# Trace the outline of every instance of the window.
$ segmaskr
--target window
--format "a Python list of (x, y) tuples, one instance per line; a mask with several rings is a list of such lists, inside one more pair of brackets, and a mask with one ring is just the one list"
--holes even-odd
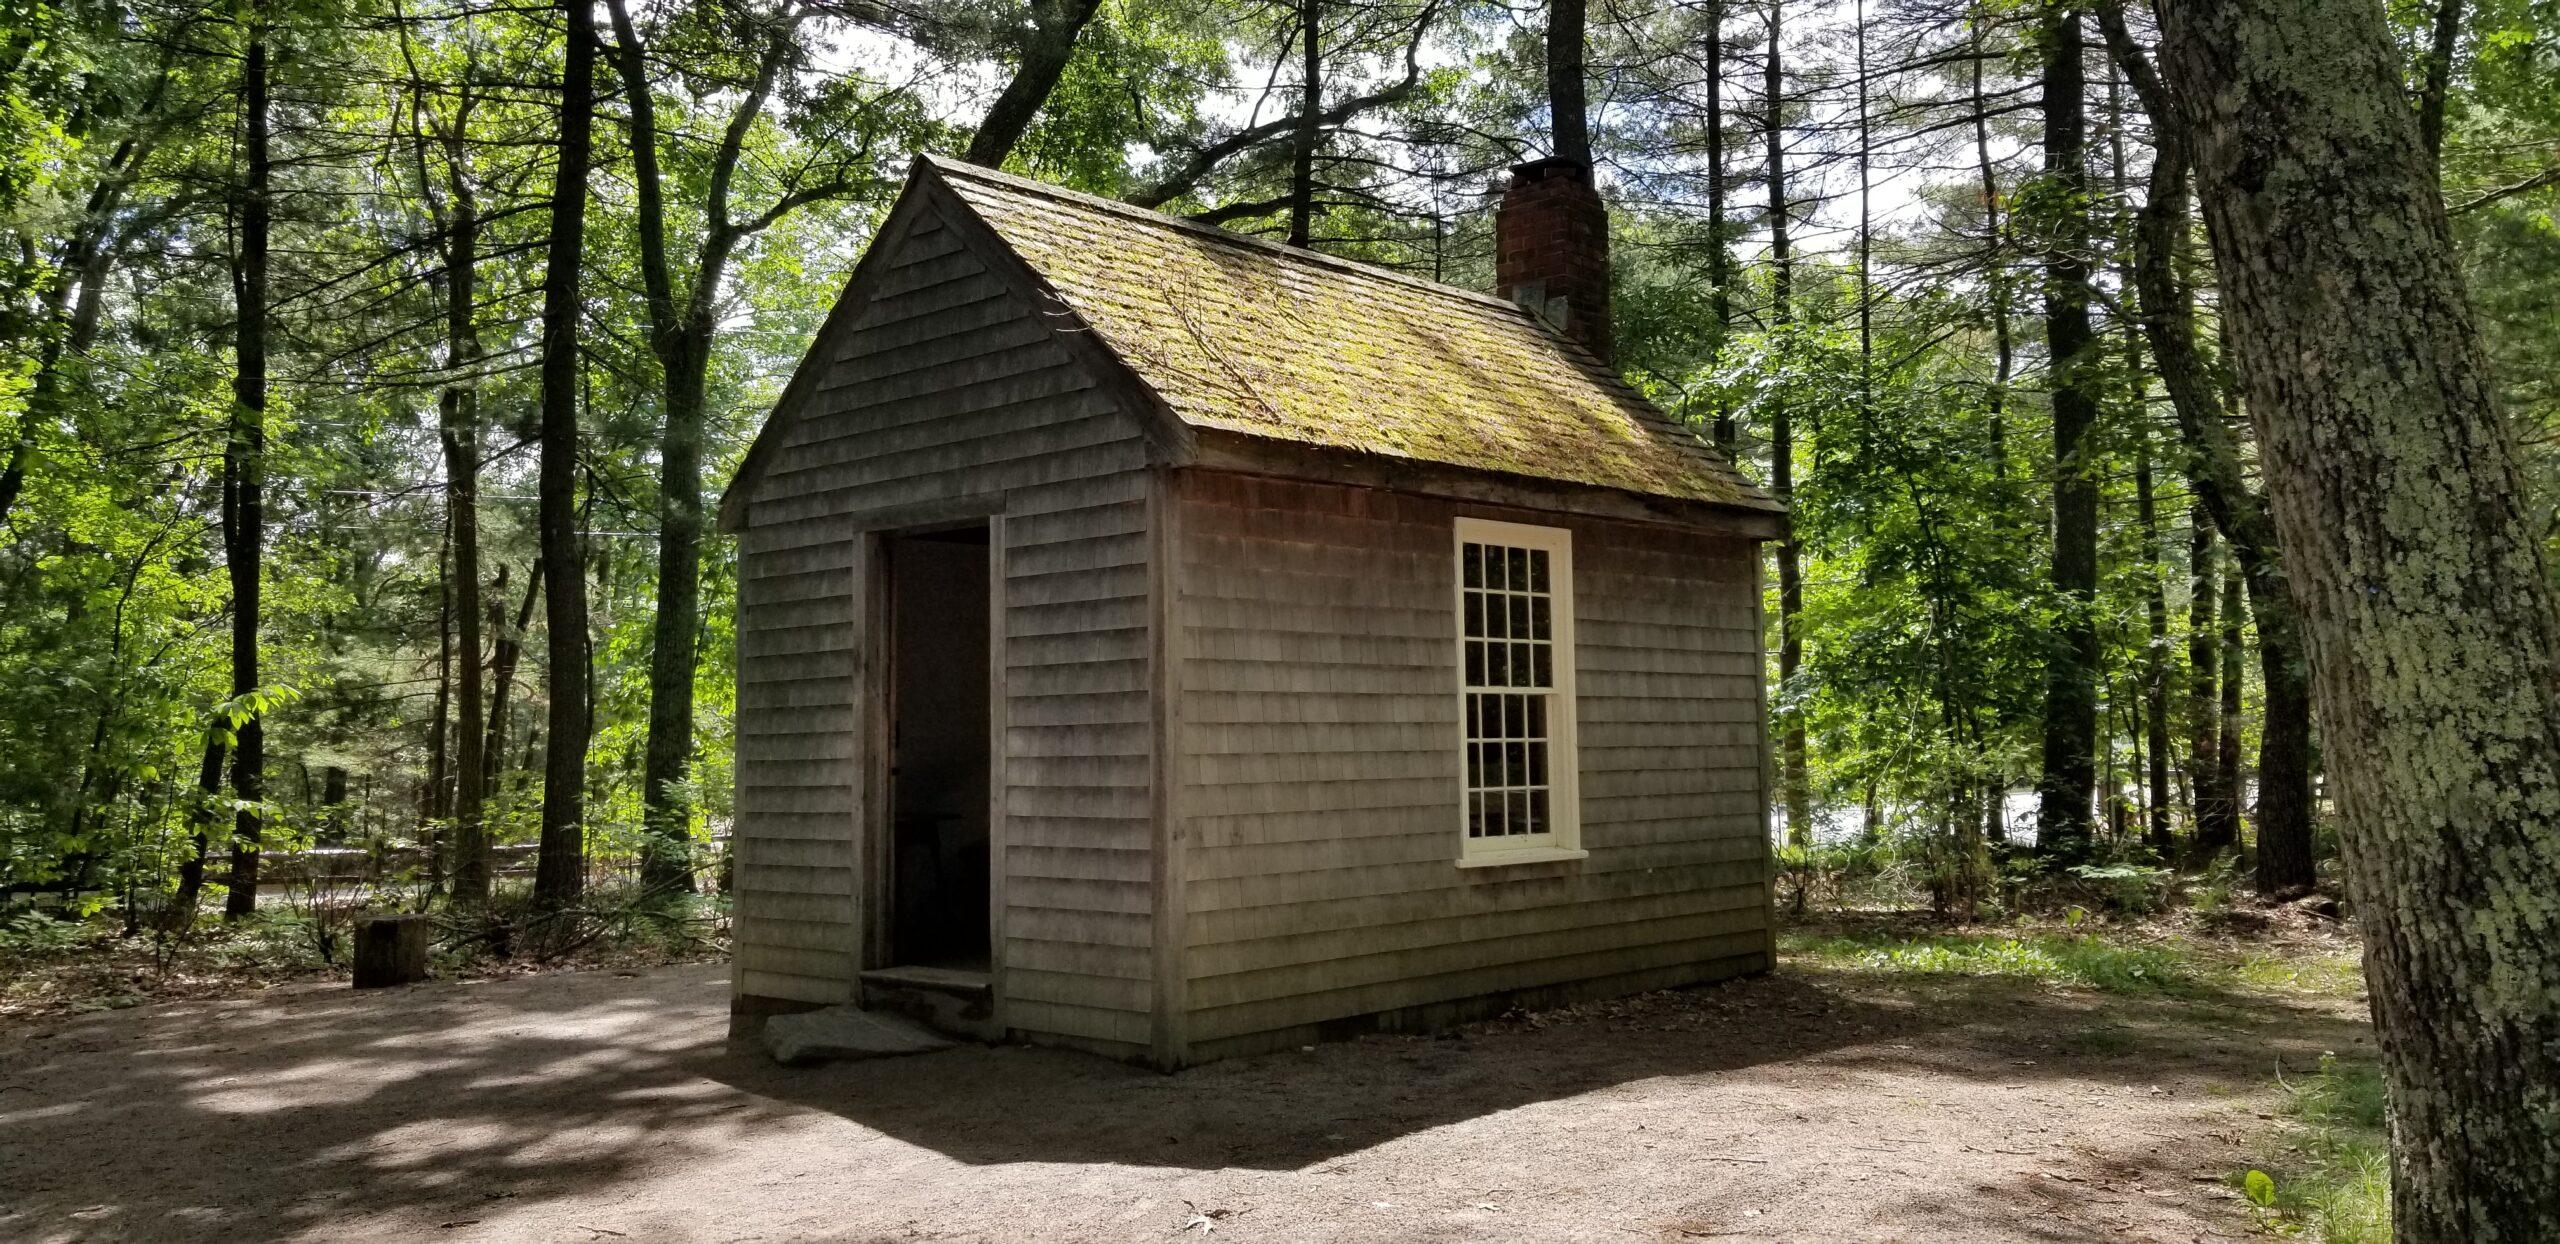
[(1579, 857), (1574, 740), (1572, 575), (1569, 531), (1459, 518), (1456, 539), (1464, 768), (1461, 865)]

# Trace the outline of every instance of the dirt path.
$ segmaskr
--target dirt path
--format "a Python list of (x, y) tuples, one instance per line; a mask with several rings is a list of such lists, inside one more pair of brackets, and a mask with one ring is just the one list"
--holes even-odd
[(814, 1239), (1233, 1240), (2191, 1240), (2244, 1234), (2236, 1204), (2211, 1182), (2239, 1162), (2280, 1056), (2291, 1066), (2362, 1039), (2351, 1012), (2329, 1004), (2236, 997), (2193, 1002), (2111, 999), (1999, 980), (1898, 983), (1813, 971), (1485, 1025), (1453, 1039), (1378, 1038), (1163, 1076), (1071, 1053), (1002, 1048), (792, 1072), (724, 1047), (725, 969), (694, 965), (639, 974), (574, 974), (356, 995), (337, 987), (285, 987), (245, 1001), (164, 1004), (0, 1032), (0, 1239), (769, 1240)]

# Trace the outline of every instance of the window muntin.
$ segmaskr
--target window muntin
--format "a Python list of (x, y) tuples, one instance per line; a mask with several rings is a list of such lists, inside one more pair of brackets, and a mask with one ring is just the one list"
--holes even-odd
[(1574, 848), (1577, 834), (1573, 750), (1571, 567), (1569, 532), (1559, 529), (1462, 519), (1457, 522), (1457, 568), (1463, 741), (1462, 858), (1472, 860), (1526, 851), (1551, 853)]

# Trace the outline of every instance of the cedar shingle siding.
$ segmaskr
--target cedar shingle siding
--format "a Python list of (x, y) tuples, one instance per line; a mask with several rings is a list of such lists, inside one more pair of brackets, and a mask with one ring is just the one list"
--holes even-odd
[[(856, 971), (877, 963), (882, 712), (877, 534), (968, 515), (992, 519), (997, 560), (993, 991), (1001, 1028), (1172, 1065), (1305, 1039), (1338, 1021), (1426, 1023), (1484, 1010), (1505, 998), (1586, 996), (1709, 979), (1769, 966), (1758, 551), (1784, 512), (1716, 455), (1526, 313), (1479, 296), (1291, 252), (957, 165), (921, 166), (750, 455), (722, 511), (741, 539), (735, 983), (743, 1010), (851, 1001)], [(1452, 524), (1460, 515), (1571, 529), (1574, 538), (1583, 859), (1459, 869), (1461, 764)]]

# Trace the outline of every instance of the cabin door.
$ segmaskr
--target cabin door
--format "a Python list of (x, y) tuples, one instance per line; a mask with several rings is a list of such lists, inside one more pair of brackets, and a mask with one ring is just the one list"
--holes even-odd
[(889, 778), (888, 842), (883, 861), (887, 910), (887, 964), (984, 972), (990, 967), (990, 527), (981, 522), (954, 529), (891, 535), (881, 541), (887, 570)]

